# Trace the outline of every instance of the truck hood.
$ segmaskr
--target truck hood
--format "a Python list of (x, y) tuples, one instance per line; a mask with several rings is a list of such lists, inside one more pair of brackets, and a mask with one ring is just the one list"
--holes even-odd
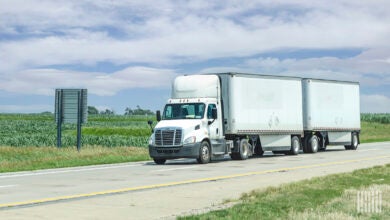
[(182, 128), (184, 130), (194, 129), (196, 125), (200, 125), (202, 122), (202, 120), (200, 119), (182, 119), (180, 120), (163, 120), (159, 122), (158, 123), (155, 127), (155, 129), (170, 127)]

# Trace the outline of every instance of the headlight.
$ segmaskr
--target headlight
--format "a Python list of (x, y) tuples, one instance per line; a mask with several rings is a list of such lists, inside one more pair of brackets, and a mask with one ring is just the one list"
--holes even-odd
[(195, 136), (191, 136), (191, 137), (186, 138), (183, 143), (184, 145), (187, 144), (191, 144), (196, 142), (196, 137)]
[(149, 139), (148, 143), (150, 144), (148, 145), (153, 145), (153, 138), (152, 135)]

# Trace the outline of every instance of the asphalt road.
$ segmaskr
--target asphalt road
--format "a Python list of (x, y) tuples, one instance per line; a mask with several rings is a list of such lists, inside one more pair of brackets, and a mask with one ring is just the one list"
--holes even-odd
[(241, 194), (252, 190), (280, 184), (334, 173), (347, 172), (357, 169), (390, 163), (390, 142), (384, 142), (360, 145), (357, 151), (347, 151), (341, 146), (329, 147), (327, 151), (314, 154), (301, 154), (294, 156), (274, 155), (268, 152), (262, 157), (257, 157), (242, 161), (233, 161), (228, 158), (224, 160), (204, 165), (197, 164), (195, 160), (184, 159), (168, 161), (166, 165), (155, 165), (152, 161), (99, 166), (95, 166), (0, 174), (0, 219), (148, 219), (168, 219), (178, 215), (185, 215), (220, 208), (222, 203), (228, 199), (239, 198)]

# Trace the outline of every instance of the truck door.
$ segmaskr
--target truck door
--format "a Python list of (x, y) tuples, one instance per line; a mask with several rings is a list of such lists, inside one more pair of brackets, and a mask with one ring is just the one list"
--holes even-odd
[[(212, 150), (215, 154), (215, 152), (220, 152), (224, 151), (223, 144), (222, 125), (221, 120), (222, 122), (222, 115), (220, 114), (220, 110), (218, 109), (216, 104), (209, 104), (207, 110), (207, 119), (209, 122), (208, 130), (210, 139), (211, 140)], [(218, 118), (214, 120), (212, 114), (212, 110), (213, 108), (217, 109), (218, 115)], [(211, 124), (209, 123), (212, 122)]]

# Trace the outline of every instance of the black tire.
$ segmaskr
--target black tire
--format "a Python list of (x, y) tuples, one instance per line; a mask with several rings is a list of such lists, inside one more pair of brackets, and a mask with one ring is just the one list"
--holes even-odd
[(157, 164), (161, 165), (165, 164), (166, 160), (167, 159), (161, 159), (153, 158), (154, 162)]
[(290, 151), (286, 152), (289, 155), (297, 155), (299, 154), (300, 146), (300, 138), (296, 136), (293, 136), (291, 139), (291, 147)]
[(308, 140), (308, 141), (306, 145), (307, 149), (306, 149), (308, 153), (315, 153), (317, 152), (319, 148), (319, 144), (318, 137), (316, 135), (312, 135)]
[(210, 150), (210, 146), (208, 142), (207, 141), (203, 141), (201, 144), (199, 151), (199, 157), (197, 159), (198, 163), (202, 164), (206, 164), (210, 162), (211, 158)]
[(345, 149), (348, 150), (356, 150), (358, 146), (358, 136), (356, 132), (352, 132), (351, 137), (351, 145), (345, 145)]
[(240, 160), (244, 160), (248, 159), (248, 158), (250, 154), (249, 150), (250, 152), (251, 147), (247, 139), (242, 139), (240, 142), (239, 151), (239, 155), (238, 153), (239, 159)]

